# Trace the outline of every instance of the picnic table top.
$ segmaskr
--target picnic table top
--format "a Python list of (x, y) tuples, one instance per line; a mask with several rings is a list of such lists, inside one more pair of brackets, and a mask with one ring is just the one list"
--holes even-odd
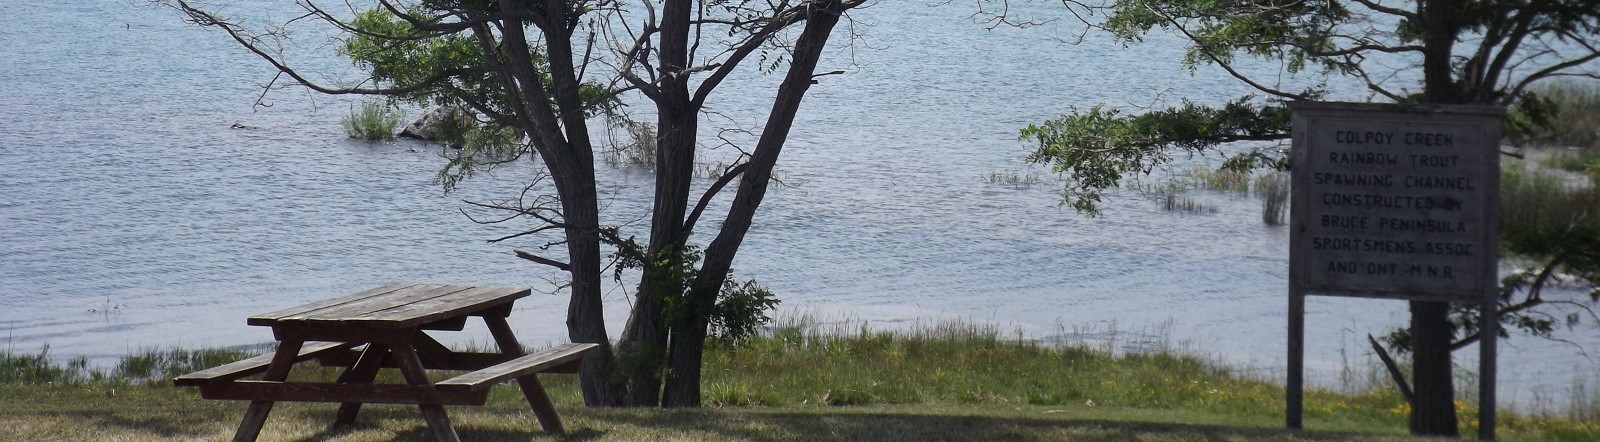
[(378, 328), (414, 327), (433, 322), (462, 316), (511, 302), (531, 294), (531, 290), (526, 288), (488, 287), (435, 284), (395, 284), (354, 293), (349, 295), (249, 317), (246, 324), (257, 326), (358, 326)]

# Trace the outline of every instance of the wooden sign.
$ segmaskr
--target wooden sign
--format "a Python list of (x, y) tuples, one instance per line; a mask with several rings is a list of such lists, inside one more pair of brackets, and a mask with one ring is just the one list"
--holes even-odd
[[(1349, 296), (1479, 304), (1481, 324), (1498, 323), (1498, 253), (1499, 143), (1504, 110), (1500, 107), (1291, 102), (1293, 129), (1290, 268), (1287, 339), (1286, 426), (1291, 429), (1303, 428), (1305, 298), (1309, 295)], [(1487, 333), (1479, 340), (1479, 440), (1495, 439), (1497, 355), (1497, 334)]]
[(1499, 174), (1499, 143), (1503, 111), (1496, 107), (1458, 106), (1405, 106), (1346, 103), (1293, 103), (1293, 131), (1290, 277), (1306, 294), (1444, 301), (1479, 301), (1497, 286), (1497, 222)]

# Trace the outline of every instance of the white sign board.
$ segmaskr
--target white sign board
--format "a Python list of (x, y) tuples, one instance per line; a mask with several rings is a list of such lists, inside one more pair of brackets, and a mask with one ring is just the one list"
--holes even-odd
[(1503, 112), (1499, 107), (1461, 106), (1410, 106), (1340, 103), (1292, 103), (1293, 126), (1290, 281), (1306, 294), (1446, 301), (1479, 301), (1497, 292), (1499, 145)]

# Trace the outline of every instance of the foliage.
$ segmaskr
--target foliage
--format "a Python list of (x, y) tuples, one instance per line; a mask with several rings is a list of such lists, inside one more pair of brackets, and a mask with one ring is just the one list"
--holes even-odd
[[(1199, 0), (1116, 0), (1102, 4), (1065, 2), (1077, 17), (1106, 17), (1087, 26), (1113, 34), (1124, 44), (1136, 43), (1155, 30), (1177, 34), (1190, 43), (1180, 63), (1192, 70), (1213, 65), (1271, 99), (1263, 103), (1248, 95), (1216, 107), (1185, 101), (1177, 107), (1133, 113), (1097, 106), (1023, 129), (1021, 138), (1038, 144), (1029, 160), (1051, 165), (1067, 179), (1062, 202), (1093, 215), (1105, 189), (1115, 187), (1129, 174), (1148, 174), (1153, 167), (1172, 161), (1172, 152), (1205, 153), (1235, 141), (1288, 139), (1286, 100), (1316, 100), (1327, 96), (1321, 84), (1298, 90), (1285, 90), (1246, 75), (1236, 67), (1246, 58), (1279, 63), (1284, 73), (1323, 78), (1339, 77), (1362, 82), (1379, 98), (1396, 102), (1515, 104), (1506, 132), (1514, 138), (1531, 138), (1571, 119), (1556, 117), (1557, 107), (1549, 96), (1560, 95), (1537, 87), (1539, 81), (1562, 75), (1583, 75), (1584, 62), (1600, 59), (1592, 37), (1600, 27), (1600, 10), (1593, 0), (1562, 0), (1531, 5), (1475, 1), (1436, 4), (1449, 23), (1426, 27), (1421, 6), (1415, 12), (1371, 2), (1279, 1), (1218, 2)], [(1456, 36), (1477, 35), (1475, 50), (1438, 69), (1430, 54), (1450, 53), (1450, 47), (1438, 48), (1441, 37), (1427, 37), (1427, 32)], [(1412, 77), (1419, 67), (1449, 82), (1428, 87), (1438, 91), (1432, 99), (1393, 79)], [(1241, 165), (1282, 168), (1287, 165), (1282, 151), (1259, 151), (1235, 156)], [(1512, 76), (1509, 69), (1521, 69), (1522, 75)]]
[(345, 129), (349, 137), (371, 141), (385, 141), (393, 139), (396, 129), (401, 123), (402, 115), (398, 110), (384, 103), (375, 101), (362, 102), (359, 108), (352, 106), (350, 113), (341, 120), (341, 124)]
[[(476, 110), (487, 120), (477, 127), (457, 127), (451, 124), (440, 124), (439, 140), (469, 148), (450, 156), (451, 160), (438, 174), (447, 191), (479, 169), (506, 163), (508, 158), (519, 158), (526, 146), (512, 141), (521, 125), (514, 107), (503, 90), (501, 74), (492, 69), (478, 39), (469, 33), (442, 33), (423, 29), (380, 6), (359, 12), (348, 24), (352, 32), (337, 51), (359, 67), (370, 71), (371, 81), (399, 87), (403, 90), (389, 95), (420, 105), (434, 105)], [(599, 83), (589, 82), (579, 85), (578, 94), (586, 117), (611, 115), (621, 107), (611, 88)], [(428, 2), (405, 12), (415, 17), (427, 17), (450, 13), (460, 7), (449, 2)], [(527, 55), (543, 84), (551, 88), (555, 87), (546, 55), (531, 48)], [(547, 101), (551, 109), (559, 109), (553, 95)]]
[(1574, 152), (1561, 154), (1554, 156), (1548, 160), (1547, 165), (1558, 169), (1587, 175), (1592, 183), (1600, 183), (1600, 148), (1591, 147), (1580, 149)]
[(1508, 118), (1511, 122), (1528, 128), (1517, 132), (1512, 142), (1523, 144), (1562, 147), (1593, 148), (1600, 147), (1600, 81), (1586, 81), (1566, 80), (1540, 84), (1527, 91), (1524, 99)]
[[(740, 283), (729, 272), (714, 304), (700, 307), (688, 299), (689, 283), (697, 278), (702, 254), (696, 246), (685, 246), (675, 259), (650, 255), (643, 247), (631, 238), (618, 238), (613, 230), (604, 240), (616, 249), (616, 263), (613, 267), (612, 276), (614, 281), (622, 283), (627, 270), (644, 270), (649, 265), (659, 271), (648, 273), (657, 280), (641, 281), (641, 285), (652, 284), (656, 290), (670, 289), (675, 291), (664, 296), (663, 316), (670, 324), (698, 317), (708, 318), (712, 338), (735, 343), (754, 335), (759, 329), (773, 321), (769, 315), (780, 302), (777, 295), (753, 279)], [(644, 291), (653, 287), (640, 287)]]
[(771, 322), (772, 318), (768, 315), (780, 302), (776, 294), (752, 278), (740, 283), (729, 277), (722, 288), (717, 302), (708, 316), (711, 329), (711, 338), (733, 342), (739, 342), (754, 336), (760, 328)]
[[(1096, 105), (1086, 112), (1070, 114), (1021, 129), (1021, 139), (1037, 143), (1036, 150), (1027, 157), (1028, 162), (1051, 165), (1054, 171), (1068, 178), (1062, 201), (1085, 214), (1096, 215), (1104, 190), (1118, 186), (1129, 174), (1149, 174), (1155, 167), (1172, 161), (1174, 150), (1200, 153), (1227, 143), (1252, 140), (1269, 140), (1283, 138), (1288, 131), (1289, 115), (1286, 107), (1251, 104), (1248, 96), (1218, 108), (1207, 107), (1185, 100), (1180, 107), (1127, 116), (1120, 110)], [(1286, 167), (1284, 158), (1253, 151), (1230, 157), (1227, 162), (1230, 168), (1238, 169), (1253, 166)]]

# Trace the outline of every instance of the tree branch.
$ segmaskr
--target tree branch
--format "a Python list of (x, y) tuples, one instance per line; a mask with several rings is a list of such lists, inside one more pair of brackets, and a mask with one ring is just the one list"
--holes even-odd
[(1372, 335), (1368, 333), (1367, 338), (1372, 348), (1384, 365), (1405, 400), (1411, 404), (1414, 400), (1414, 393), (1398, 366), (1386, 349), (1385, 350)]
[(571, 267), (569, 264), (542, 257), (520, 250), (513, 251), (517, 257), (556, 268), (562, 271), (571, 271)]
[(723, 188), (748, 169), (749, 163), (745, 162), (729, 168), (701, 197), (694, 208), (686, 219), (684, 223), (683, 231), (685, 236), (692, 232), (695, 224), (714, 196), (720, 192)]

